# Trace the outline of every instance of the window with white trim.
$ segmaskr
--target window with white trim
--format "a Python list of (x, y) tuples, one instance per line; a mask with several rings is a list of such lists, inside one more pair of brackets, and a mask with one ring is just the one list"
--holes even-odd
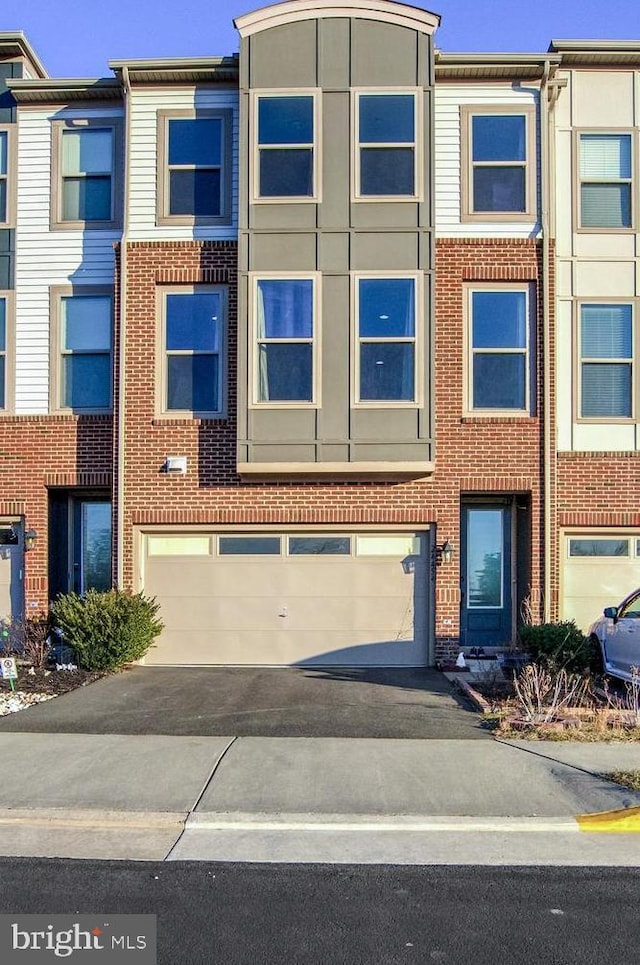
[(228, 110), (203, 110), (196, 113), (159, 111), (158, 192), (158, 223), (217, 224), (229, 223), (231, 216), (231, 140), (232, 112)]
[(417, 329), (417, 279), (413, 277), (361, 277), (356, 277), (356, 302), (357, 306), (356, 329), (356, 401), (364, 403), (410, 403), (416, 401)]
[(356, 116), (357, 120), (356, 143), (357, 156), (356, 165), (356, 196), (360, 198), (415, 198), (418, 193), (417, 146), (417, 132), (418, 122), (415, 93), (390, 91), (377, 93), (356, 92)]
[(580, 368), (579, 387), (579, 417), (612, 420), (633, 418), (634, 353), (633, 310), (632, 304), (614, 304), (595, 303), (579, 305), (579, 364)]
[(162, 292), (162, 371), (161, 376), (162, 394), (161, 409), (163, 413), (210, 416), (223, 414), (225, 369), (224, 358), (226, 335), (226, 289), (221, 286), (202, 285), (188, 288), (166, 290)]
[(112, 400), (112, 332), (113, 300), (112, 295), (106, 292), (74, 293), (59, 296), (57, 312), (58, 344), (59, 355), (56, 390), (58, 395), (56, 408), (78, 412), (109, 411)]
[(579, 169), (580, 187), (579, 210), (579, 227), (584, 228), (618, 229), (631, 227), (633, 222), (632, 179), (632, 139), (630, 134), (604, 133), (581, 133), (579, 137)]
[(287, 199), (312, 199), (316, 196), (315, 175), (315, 98), (314, 94), (290, 93), (257, 94), (255, 101), (255, 110), (257, 165), (255, 181), (255, 200), (280, 198)]
[(0, 295), (0, 409), (7, 409), (7, 383), (8, 379), (7, 364), (7, 338), (8, 316), (8, 298)]
[(113, 118), (87, 119), (53, 121), (52, 228), (72, 228), (81, 227), (110, 228), (116, 226), (120, 218), (121, 179), (117, 161), (121, 156), (121, 121)]
[(282, 278), (265, 277), (255, 279), (254, 307), (255, 357), (255, 401), (259, 403), (313, 403), (315, 399), (315, 354), (314, 343), (316, 338), (315, 283), (314, 278)]
[(10, 133), (8, 128), (0, 128), (0, 225), (5, 225), (9, 223), (9, 169), (10, 159), (9, 155)]
[(529, 359), (530, 323), (529, 288), (483, 288), (469, 290), (469, 343), (468, 406), (471, 411), (490, 412), (501, 411), (528, 414), (530, 410), (530, 363)]

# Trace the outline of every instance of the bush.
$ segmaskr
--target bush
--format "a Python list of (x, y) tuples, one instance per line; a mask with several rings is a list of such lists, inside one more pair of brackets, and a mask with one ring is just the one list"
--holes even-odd
[(92, 671), (112, 670), (143, 657), (163, 628), (163, 624), (157, 617), (159, 607), (156, 602), (140, 593), (132, 594), (117, 590), (105, 592), (90, 590), (83, 597), (73, 593), (59, 596), (52, 606), (53, 620), (60, 630), (65, 644), (74, 650), (79, 668)]
[(519, 637), (523, 649), (530, 653), (533, 660), (552, 669), (562, 668), (573, 672), (598, 671), (600, 667), (600, 649), (591, 638), (586, 637), (573, 621), (532, 625), (524, 625), (519, 628)]

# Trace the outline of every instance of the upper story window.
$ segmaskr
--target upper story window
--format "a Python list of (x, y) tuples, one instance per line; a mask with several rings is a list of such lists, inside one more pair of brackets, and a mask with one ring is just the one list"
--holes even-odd
[(376, 93), (356, 92), (356, 148), (357, 152), (355, 198), (393, 199), (415, 198), (419, 195), (418, 125), (417, 97), (415, 93), (392, 91)]
[(8, 371), (7, 350), (9, 318), (9, 297), (6, 293), (0, 296), (0, 410), (5, 410), (8, 406)]
[(0, 128), (0, 225), (7, 225), (12, 221), (11, 213), (10, 172), (10, 144), (11, 132), (9, 126)]
[(287, 201), (317, 199), (316, 146), (316, 94), (273, 93), (256, 95), (254, 103), (256, 157), (254, 181), (254, 200), (283, 199)]
[(581, 133), (579, 137), (579, 227), (587, 229), (618, 229), (633, 227), (632, 177), (632, 140), (630, 134), (604, 133)]
[(528, 288), (505, 287), (472, 289), (468, 293), (468, 366), (467, 407), (470, 411), (493, 413), (499, 411), (515, 414), (530, 414), (530, 312)]
[(119, 120), (103, 119), (54, 121), (53, 129), (52, 228), (114, 228), (120, 220), (120, 180), (117, 159), (121, 157)]
[(495, 220), (523, 220), (535, 217), (536, 178), (535, 115), (534, 109), (506, 110), (499, 107), (476, 107), (466, 106), (461, 108), (462, 140), (462, 220), (490, 221)]
[(255, 279), (254, 302), (254, 398), (257, 403), (274, 404), (315, 404), (317, 397), (315, 372), (317, 355), (316, 344), (317, 338), (315, 277), (261, 277)]
[(598, 303), (579, 305), (579, 413), (581, 418), (611, 421), (631, 419), (634, 414), (633, 407), (634, 357), (633, 308), (631, 304), (610, 304)]
[(223, 415), (225, 366), (227, 297), (226, 289), (220, 286), (200, 285), (189, 288), (164, 290), (162, 295), (161, 342), (162, 369), (158, 381), (160, 389), (160, 412), (208, 417)]
[(356, 343), (355, 402), (360, 403), (415, 403), (417, 399), (417, 279), (413, 277), (368, 277), (356, 277)]
[(77, 412), (94, 412), (109, 411), (112, 403), (112, 333), (113, 299), (109, 290), (91, 289), (81, 293), (76, 289), (70, 293), (53, 291), (52, 320), (52, 367), (52, 408)]
[(228, 110), (205, 110), (196, 112), (158, 112), (158, 201), (157, 224), (229, 224), (231, 220), (232, 148), (232, 112)]

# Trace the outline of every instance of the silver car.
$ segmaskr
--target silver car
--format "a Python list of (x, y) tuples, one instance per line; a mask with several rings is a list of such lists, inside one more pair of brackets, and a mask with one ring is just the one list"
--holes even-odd
[(636, 589), (617, 606), (606, 607), (601, 618), (590, 627), (588, 634), (599, 642), (605, 671), (612, 676), (631, 681), (632, 677), (632, 668), (640, 668), (640, 589)]

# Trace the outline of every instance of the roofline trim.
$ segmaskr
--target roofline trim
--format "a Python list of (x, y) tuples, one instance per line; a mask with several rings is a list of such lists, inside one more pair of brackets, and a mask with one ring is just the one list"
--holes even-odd
[(9, 45), (15, 45), (20, 54), (25, 57), (40, 79), (45, 79), (49, 76), (47, 71), (42, 62), (26, 37), (23, 31), (0, 31), (0, 47), (4, 44)]
[(390, 0), (287, 0), (249, 13), (234, 19), (234, 23), (241, 37), (244, 38), (267, 29), (295, 22), (324, 18), (347, 17), (357, 16), (363, 19), (373, 19), (377, 21), (411, 28), (430, 35), (436, 30), (440, 23), (440, 17), (423, 9)]

